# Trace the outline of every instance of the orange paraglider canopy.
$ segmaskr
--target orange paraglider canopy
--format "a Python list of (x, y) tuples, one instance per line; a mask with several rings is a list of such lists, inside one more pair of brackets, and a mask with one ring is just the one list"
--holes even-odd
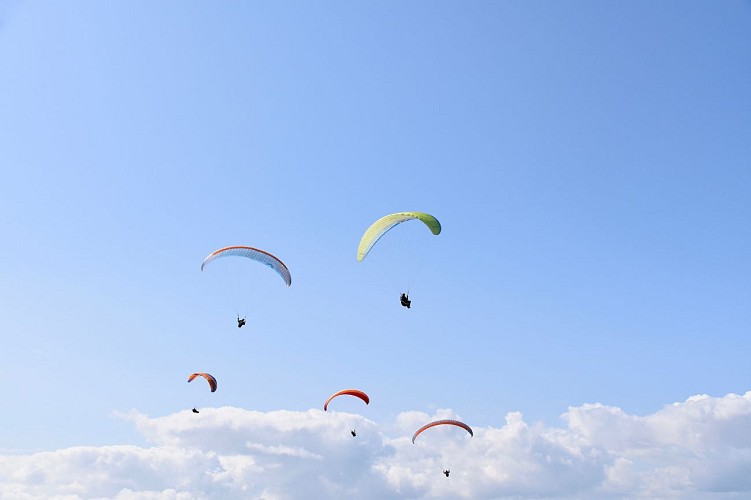
[(217, 382), (215, 378), (210, 374), (201, 372), (191, 374), (188, 378), (188, 382), (190, 382), (196, 378), (200, 376), (206, 379), (210, 386), (211, 392), (215, 392), (217, 389)]
[(414, 434), (412, 438), (413, 445), (415, 442), (415, 440), (419, 434), (426, 430), (435, 426), (442, 425), (452, 425), (460, 427), (464, 429), (473, 437), (473, 432), (471, 428), (466, 424), (457, 420), (445, 419), (431, 422), (419, 428)]
[(337, 392), (328, 398), (324, 405), (324, 411), (327, 411), (328, 404), (335, 398), (342, 395), (349, 395), (354, 396), (369, 404), (369, 396), (361, 390), (353, 389), (346, 389)]

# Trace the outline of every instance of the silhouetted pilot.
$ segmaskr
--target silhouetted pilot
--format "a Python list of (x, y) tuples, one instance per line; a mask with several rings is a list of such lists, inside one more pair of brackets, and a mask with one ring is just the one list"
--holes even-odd
[(401, 305), (409, 309), (411, 306), (411, 302), (408, 297), (409, 296), (404, 293), (402, 293), (400, 297), (400, 301)]

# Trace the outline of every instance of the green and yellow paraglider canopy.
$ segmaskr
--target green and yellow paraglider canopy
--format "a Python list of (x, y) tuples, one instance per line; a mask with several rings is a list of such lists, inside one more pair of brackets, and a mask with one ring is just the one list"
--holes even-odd
[(372, 224), (365, 232), (359, 244), (357, 254), (357, 260), (362, 261), (371, 249), (382, 236), (391, 229), (400, 223), (415, 219), (422, 221), (431, 231), (435, 235), (440, 234), (441, 230), (440, 222), (433, 216), (429, 214), (421, 212), (399, 212), (382, 217)]

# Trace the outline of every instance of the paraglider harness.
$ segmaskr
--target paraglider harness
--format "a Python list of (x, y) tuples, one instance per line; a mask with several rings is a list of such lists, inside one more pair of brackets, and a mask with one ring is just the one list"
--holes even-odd
[(237, 322), (238, 320), (238, 328), (240, 328), (246, 324), (246, 319), (244, 318), (240, 318), (238, 314)]
[(450, 472), (451, 471), (447, 469), (443, 471), (443, 474), (447, 477), (449, 477)]
[(350, 431), (352, 436), (355, 437), (356, 435), (356, 434), (355, 430), (352, 430)]
[(409, 309), (411, 306), (411, 302), (409, 299), (407, 294), (403, 293), (402, 293), (400, 297), (400, 301), (401, 305)]

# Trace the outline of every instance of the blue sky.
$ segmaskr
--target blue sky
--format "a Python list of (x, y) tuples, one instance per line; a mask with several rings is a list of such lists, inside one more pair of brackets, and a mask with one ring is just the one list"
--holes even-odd
[[(536, 2), (85, 2), (9, 2), (0, 5), (0, 226), (4, 269), (0, 283), (0, 361), (7, 376), (0, 446), (7, 454), (151, 442), (125, 413), (166, 419), (193, 406), (306, 413), (339, 389), (356, 386), (371, 394), (370, 406), (344, 402), (342, 410), (388, 427), (405, 411), (436, 415), (446, 408), (477, 428), (502, 428), (508, 413), (521, 412), (526, 422), (556, 427), (568, 408), (597, 403), (643, 417), (701, 393), (717, 398), (749, 391), (751, 320), (751, 63), (751, 3), (738, 1)], [(357, 244), (367, 226), (384, 214), (406, 210), (429, 211), (444, 225), (438, 238), (417, 225), (400, 225), (421, 257), (409, 312), (399, 306), (385, 239), (362, 264), (355, 260)], [(220, 277), (199, 272), (202, 259), (220, 246), (253, 245), (278, 255), (291, 269), (293, 284), (288, 289), (264, 267), (246, 269), (249, 326), (239, 331)], [(210, 371), (220, 382), (212, 396), (184, 380), (193, 371)], [(412, 496), (441, 494), (414, 488)]]

